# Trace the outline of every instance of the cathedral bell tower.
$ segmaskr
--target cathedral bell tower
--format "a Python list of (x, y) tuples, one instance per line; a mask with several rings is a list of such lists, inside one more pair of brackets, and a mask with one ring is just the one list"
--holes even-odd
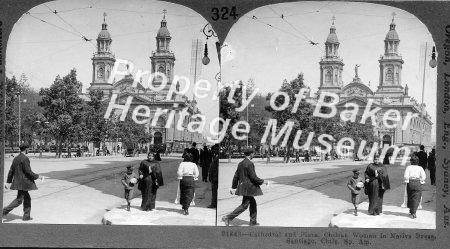
[(333, 17), (333, 22), (331, 27), (330, 32), (325, 43), (325, 57), (323, 57), (319, 63), (320, 65), (320, 70), (321, 74), (320, 79), (320, 84), (319, 91), (334, 92), (336, 93), (341, 91), (342, 85), (342, 74), (344, 65), (343, 61), (339, 56), (338, 52), (339, 48), (339, 44), (338, 38), (336, 34), (336, 29), (334, 25), (335, 17)]
[(113, 88), (112, 85), (107, 82), (114, 65), (115, 61), (114, 55), (111, 51), (111, 43), (112, 41), (111, 36), (107, 29), (106, 19), (106, 13), (104, 13), (104, 21), (102, 25), (102, 29), (98, 35), (97, 40), (97, 51), (93, 54), (92, 61), (93, 68), (92, 81), (87, 91), (96, 90), (102, 90), (105, 96), (109, 96), (111, 93)]
[[(160, 28), (157, 33), (156, 40), (156, 51), (153, 51), (151, 57), (151, 73), (159, 72), (164, 74), (167, 78), (167, 83), (164, 89), (160, 91), (161, 95), (165, 97), (170, 89), (173, 78), (173, 74), (175, 58), (174, 53), (170, 49), (170, 45), (171, 37), (169, 31), (167, 27), (167, 22), (165, 18), (166, 10), (162, 11), (164, 13)], [(163, 78), (158, 76), (154, 78), (152, 83), (155, 88), (161, 85)]]
[(398, 35), (395, 29), (396, 25), (394, 21), (395, 13), (393, 13), (392, 21), (390, 25), (390, 29), (385, 38), (384, 43), (384, 55), (381, 56), (379, 60), (380, 74), (379, 79), (379, 85), (376, 94), (393, 95), (403, 94), (402, 79), (401, 75), (402, 69), (402, 65), (404, 62), (401, 55), (399, 53), (399, 46), (400, 40)]

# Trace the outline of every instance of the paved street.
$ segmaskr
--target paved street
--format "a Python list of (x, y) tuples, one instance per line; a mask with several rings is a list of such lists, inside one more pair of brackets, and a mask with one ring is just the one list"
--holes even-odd
[[(359, 169), (363, 173), (369, 161), (358, 162), (341, 160), (335, 161), (282, 164), (280, 160), (268, 165), (261, 159), (254, 159), (256, 173), (259, 177), (274, 182), (268, 187), (262, 186), (264, 195), (255, 198), (258, 204), (258, 222), (263, 226), (302, 227), (328, 227), (332, 218), (337, 215), (354, 208), (350, 201), (350, 193), (346, 185), (353, 169)], [(224, 215), (230, 212), (240, 204), (241, 197), (229, 195), (229, 189), (239, 160), (233, 160), (232, 164), (224, 160), (220, 164), (220, 177), (219, 190), (218, 225), (223, 227), (224, 223), (219, 219)], [(403, 191), (399, 191), (398, 188), (404, 189), (403, 176), (405, 166), (397, 164), (388, 166), (392, 190), (385, 194), (385, 205), (400, 206), (403, 200)], [(249, 222), (249, 211), (247, 210), (231, 222), (230, 225), (237, 226), (247, 226)], [(362, 193), (362, 202), (367, 201), (367, 196)], [(405, 214), (408, 215), (408, 210), (404, 209)], [(426, 182), (429, 186), (429, 178)]]
[[(26, 223), (69, 224), (101, 224), (104, 215), (110, 210), (124, 205), (123, 192), (123, 187), (120, 182), (122, 175), (125, 171), (126, 165), (133, 164), (137, 173), (138, 163), (146, 157), (142, 153), (139, 158), (117, 156), (82, 158), (56, 159), (47, 158), (39, 160), (30, 153), (31, 166), (33, 171), (46, 177), (45, 182), (35, 181), (39, 190), (30, 192), (32, 200), (32, 208), (31, 215), (34, 219)], [(177, 192), (173, 188), (177, 183), (176, 171), (181, 160), (179, 154), (172, 157), (163, 157), (162, 168), (165, 184), (158, 192), (157, 201), (157, 208), (159, 202), (173, 202)], [(17, 223), (22, 223), (22, 209), (20, 205), (4, 218), (2, 222)], [(210, 194), (206, 192), (209, 184), (205, 183), (199, 187), (203, 187), (203, 195), (200, 190), (196, 200), (199, 206), (207, 206), (210, 201)], [(5, 190), (4, 195), (3, 206), (8, 205), (15, 197), (17, 191)], [(12, 157), (5, 160), (5, 180), (12, 161)], [(140, 192), (136, 188), (135, 195), (136, 200), (132, 203), (140, 202)], [(215, 218), (215, 211), (212, 216)]]

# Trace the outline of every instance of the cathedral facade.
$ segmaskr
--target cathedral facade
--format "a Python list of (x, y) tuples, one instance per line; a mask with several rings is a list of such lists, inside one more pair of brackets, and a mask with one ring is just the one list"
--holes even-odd
[[(325, 55), (319, 62), (321, 75), (320, 76), (320, 85), (318, 93), (322, 92), (331, 92), (339, 95), (339, 102), (336, 106), (339, 112), (346, 110), (353, 110), (352, 104), (356, 104), (359, 108), (357, 113), (361, 115), (369, 104), (371, 109), (376, 108), (382, 108), (376, 114), (376, 125), (374, 128), (374, 134), (380, 145), (385, 144), (401, 146), (407, 146), (414, 150), (422, 144), (429, 149), (433, 146), (433, 142), (431, 138), (432, 123), (430, 115), (426, 112), (426, 104), (420, 103), (408, 94), (408, 85), (402, 81), (402, 66), (404, 62), (399, 52), (400, 39), (396, 29), (396, 25), (393, 18), (388, 31), (384, 40), (384, 53), (379, 59), (379, 81), (377, 91), (372, 91), (362, 80), (358, 74), (358, 69), (359, 65), (354, 65), (355, 75), (352, 81), (344, 86), (342, 79), (342, 73), (344, 69), (344, 61), (339, 54), (339, 45), (340, 45), (334, 24), (334, 20), (325, 44)], [(389, 126), (394, 126), (394, 122), (397, 122), (397, 126), (393, 128), (386, 128), (382, 119), (385, 113), (393, 119), (397, 119), (396, 121), (388, 120)], [(407, 124), (403, 130), (402, 125)]]
[[(125, 105), (127, 100), (131, 95), (132, 101), (129, 110), (132, 110), (138, 106), (143, 105), (149, 107), (151, 112), (150, 116), (153, 117), (158, 108), (169, 111), (173, 110), (177, 111), (171, 123), (167, 124), (169, 112), (165, 113), (159, 116), (158, 120), (154, 121), (157, 126), (152, 126), (153, 120), (150, 118), (148, 124), (145, 124), (147, 132), (152, 133), (152, 141), (146, 145), (150, 146), (155, 145), (164, 146), (174, 151), (178, 151), (182, 152), (184, 148), (189, 147), (192, 142), (200, 143), (204, 142), (203, 135), (197, 132), (190, 132), (187, 127), (192, 115), (201, 114), (196, 105), (196, 100), (191, 101), (184, 95), (173, 94), (171, 99), (166, 99), (168, 91), (171, 87), (174, 75), (175, 61), (175, 53), (170, 50), (171, 37), (164, 14), (160, 27), (156, 35), (156, 50), (152, 52), (149, 58), (151, 62), (151, 73), (159, 72), (165, 75), (167, 79), (167, 83), (165, 87), (159, 91), (154, 91), (145, 87), (139, 83), (133, 87), (134, 77), (130, 72), (117, 82), (115, 78), (112, 83), (107, 83), (115, 62), (115, 58), (111, 49), (112, 37), (107, 29), (107, 24), (105, 18), (102, 25), (102, 29), (97, 38), (97, 51), (93, 54), (92, 61), (93, 68), (92, 81), (87, 91), (99, 90), (104, 93), (105, 101), (109, 102), (113, 94), (117, 94), (116, 104)], [(158, 88), (163, 83), (163, 78), (159, 76), (155, 76), (151, 83), (154, 88)], [(181, 110), (187, 108), (189, 115), (184, 118), (180, 114)], [(183, 130), (179, 130), (176, 126), (179, 122), (183, 123)], [(179, 118), (183, 118), (181, 122)]]

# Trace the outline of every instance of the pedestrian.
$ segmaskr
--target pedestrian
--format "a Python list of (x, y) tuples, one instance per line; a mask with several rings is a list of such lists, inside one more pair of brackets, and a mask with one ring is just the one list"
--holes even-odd
[(219, 168), (218, 170), (219, 164), (219, 144), (216, 144), (212, 146), (211, 151), (212, 159), (210, 167), (208, 173), (208, 178), (211, 184), (211, 189), (212, 193), (211, 204), (207, 207), (210, 208), (217, 208), (217, 200), (218, 184), (218, 180)]
[(183, 160), (187, 154), (188, 152), (189, 154), (189, 149), (188, 148), (184, 148), (182, 156)]
[(200, 166), (202, 169), (202, 180), (203, 182), (207, 182), (208, 180), (208, 172), (211, 162), (212, 158), (211, 153), (206, 145), (204, 145), (203, 148), (200, 153)]
[(18, 190), (16, 199), (11, 202), (7, 207), (3, 208), (2, 216), (5, 216), (15, 208), (19, 206), (23, 203), (23, 209), (24, 213), (22, 219), (25, 221), (32, 220), (32, 217), (30, 216), (31, 210), (31, 199), (29, 191), (38, 189), (34, 181), (40, 178), (44, 179), (37, 174), (36, 174), (31, 170), (30, 161), (26, 155), (28, 146), (24, 144), (19, 146), (20, 151), (19, 155), (14, 158), (8, 174), (5, 189)]
[(264, 180), (259, 178), (256, 174), (254, 165), (251, 161), (254, 153), (253, 149), (248, 148), (244, 150), (245, 158), (239, 163), (236, 171), (233, 178), (232, 187), (229, 193), (238, 195), (243, 197), (241, 205), (237, 207), (234, 211), (227, 215), (222, 217), (222, 221), (224, 221), (227, 227), (232, 220), (243, 212), (250, 206), (250, 226), (255, 226), (260, 224), (257, 221), (257, 205), (256, 201), (254, 197), (257, 196), (263, 195), (260, 185), (264, 184), (268, 185), (268, 182)]
[(161, 172), (159, 163), (154, 160), (154, 155), (150, 152), (149, 152), (146, 160), (144, 160), (140, 163), (139, 172), (139, 181), (138, 188), (142, 194), (142, 198), (141, 209), (144, 211), (152, 211), (155, 207), (156, 196), (158, 187), (163, 185)]
[(388, 153), (386, 153), (384, 158), (383, 161), (384, 166), (385, 165), (389, 165), (390, 163), (389, 157)]
[(413, 155), (410, 160), (411, 165), (407, 166), (404, 173), (404, 181), (407, 185), (407, 206), (411, 215), (413, 219), (417, 217), (416, 212), (422, 197), (422, 187), (421, 185), (425, 184), (426, 175), (424, 169), (418, 165), (419, 161), (419, 157), (417, 155)]
[(132, 198), (133, 200), (134, 188), (134, 187), (137, 182), (137, 178), (134, 172), (133, 171), (133, 167), (134, 166), (130, 165), (126, 167), (127, 169), (126, 173), (123, 176), (121, 182), (124, 187), (124, 197), (127, 202), (127, 211), (130, 211), (130, 202)]
[(161, 157), (160, 152), (161, 151), (157, 150), (154, 156), (155, 156), (155, 161), (162, 161)]
[(436, 186), (436, 175), (435, 177), (436, 171), (436, 165), (435, 163), (436, 159), (435, 155), (435, 151), (434, 147), (430, 153), (429, 152), (428, 161), (428, 167), (427, 167), (430, 172), (430, 175), (431, 185)]
[(192, 154), (192, 162), (193, 162), (198, 165), (199, 165), (199, 161), (200, 157), (198, 149), (196, 147), (196, 142), (193, 142), (192, 145), (193, 146), (189, 149), (188, 150), (189, 153)]
[(386, 190), (390, 189), (390, 184), (387, 170), (385, 166), (379, 162), (380, 159), (378, 154), (375, 154), (373, 158), (373, 163), (369, 164), (366, 169), (365, 174), (365, 186), (367, 194), (369, 198), (369, 206), (368, 211), (369, 215), (378, 215), (382, 213), (383, 198)]
[(184, 156), (184, 160), (179, 166), (177, 172), (178, 179), (180, 180), (180, 203), (184, 212), (184, 215), (190, 215), (188, 210), (191, 202), (194, 197), (195, 191), (195, 182), (198, 178), (199, 174), (198, 168), (196, 164), (192, 162), (193, 158), (192, 154), (188, 153)]
[(427, 167), (427, 155), (425, 151), (424, 150), (424, 145), (420, 145), (420, 150), (417, 154), (417, 155), (419, 159), (419, 163), (418, 165), (422, 167), (425, 170)]
[(310, 159), (309, 152), (307, 149), (305, 156), (305, 162), (309, 162)]
[(351, 193), (351, 201), (354, 206), (354, 215), (357, 216), (358, 206), (360, 202), (360, 194), (361, 190), (364, 186), (363, 180), (360, 176), (360, 174), (359, 170), (355, 169), (354, 171), (353, 169), (353, 175), (349, 180), (346, 186), (350, 189)]

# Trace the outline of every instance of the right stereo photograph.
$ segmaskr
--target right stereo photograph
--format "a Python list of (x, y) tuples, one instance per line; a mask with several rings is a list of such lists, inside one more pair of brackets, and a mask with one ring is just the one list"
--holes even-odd
[(240, 17), (227, 36), (221, 50), (221, 81), (224, 86), (220, 95), (220, 115), (224, 120), (221, 129), (227, 132), (221, 139), (217, 214), (217, 226), (377, 228), (436, 229), (436, 153), (436, 58), (435, 43), (426, 26), (415, 16), (401, 9), (379, 4), (323, 1), (319, 2), (297, 2), (268, 5), (253, 10)]

